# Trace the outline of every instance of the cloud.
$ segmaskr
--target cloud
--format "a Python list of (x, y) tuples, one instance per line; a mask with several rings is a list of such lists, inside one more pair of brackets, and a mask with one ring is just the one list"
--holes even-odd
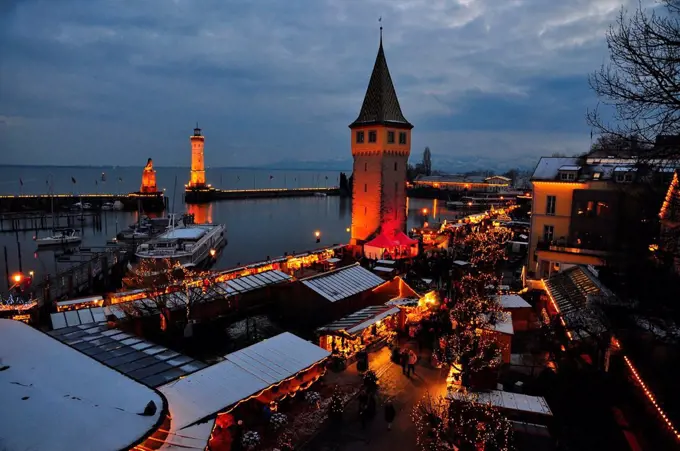
[(359, 111), (377, 49), (378, 17), (383, 16), (385, 52), (404, 113), (414, 125), (414, 154), (428, 144), (435, 154), (454, 161), (458, 152), (476, 151), (485, 162), (504, 154), (536, 156), (588, 146), (589, 132), (583, 118), (586, 108), (596, 104), (585, 77), (607, 57), (603, 36), (622, 3), (612, 0), (457, 0), (301, 0), (294, 2), (234, 0), (127, 0), (17, 0), (5, 3), (0, 26), (0, 117), (21, 117), (14, 127), (0, 127), (0, 163), (105, 164), (138, 164), (150, 155), (160, 165), (188, 164), (188, 135), (197, 120), (206, 132), (206, 159), (209, 164), (242, 166), (282, 159), (327, 160), (349, 156), (349, 124)]

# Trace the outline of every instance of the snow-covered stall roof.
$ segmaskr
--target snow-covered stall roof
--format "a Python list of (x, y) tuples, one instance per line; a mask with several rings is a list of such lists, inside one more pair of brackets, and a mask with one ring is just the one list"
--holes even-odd
[(189, 357), (116, 329), (109, 329), (105, 323), (93, 324), (83, 325), (63, 328), (50, 332), (50, 335), (65, 344), (89, 356), (150, 387), (156, 387), (206, 367), (205, 363), (193, 359)]
[(509, 313), (505, 313), (499, 318), (495, 324), (488, 324), (485, 329), (490, 330), (509, 335), (514, 335), (514, 329), (512, 319), (512, 315)]
[(279, 270), (272, 270), (232, 279), (222, 283), (218, 283), (216, 287), (218, 291), (222, 291), (228, 296), (238, 294), (240, 294), (271, 285), (291, 280), (291, 276)]
[[(0, 403), (5, 414), (0, 422), (0, 441), (4, 450), (35, 450), (68, 451), (77, 449), (115, 450), (126, 449), (152, 431), (163, 412), (163, 400), (157, 392), (100, 363), (21, 322), (0, 318), (0, 353), (3, 369), (0, 373)], [(140, 415), (151, 400), (157, 407), (156, 414), (149, 416)]]
[[(539, 414), (543, 415), (552, 416), (551, 410), (543, 397), (533, 396), (496, 390), (492, 390), (488, 392), (481, 392), (477, 393), (477, 401), (481, 403), (490, 403), (499, 408), (515, 411)], [(453, 392), (451, 396), (455, 399), (460, 399), (461, 395), (457, 392)]]
[(246, 348), (227, 355), (223, 361), (171, 383), (158, 388), (166, 397), (169, 403), (173, 431), (179, 431), (213, 415), (269, 387), (289, 378), (319, 362), (329, 356), (329, 352), (290, 333), (286, 332)]
[(374, 288), (384, 283), (384, 280), (370, 271), (362, 267), (358, 263), (353, 265), (300, 280), (303, 284), (331, 302), (335, 302)]
[(400, 310), (397, 306), (389, 305), (378, 305), (376, 306), (370, 306), (346, 316), (332, 323), (317, 329), (317, 333), (339, 332), (343, 331), (351, 335), (355, 334), (371, 326), (381, 320), (387, 317), (398, 314)]
[(506, 295), (502, 295), (498, 296), (498, 299), (503, 308), (509, 309), (526, 308), (531, 308), (531, 304), (528, 303), (525, 299), (520, 296), (516, 294), (508, 294)]

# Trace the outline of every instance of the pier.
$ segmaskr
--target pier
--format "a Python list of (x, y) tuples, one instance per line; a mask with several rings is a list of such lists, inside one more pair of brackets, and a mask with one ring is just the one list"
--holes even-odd
[(330, 196), (335, 196), (340, 195), (340, 187), (304, 188), (276, 188), (254, 189), (232, 190), (222, 190), (211, 188), (198, 188), (188, 187), (185, 192), (185, 202), (191, 204), (206, 203), (218, 200), (235, 200), (252, 199), (275, 198), (293, 197)]
[(140, 209), (147, 212), (161, 212), (167, 208), (167, 199), (163, 192), (143, 193), (136, 192), (125, 194), (97, 193), (77, 194), (73, 193), (69, 194), (0, 195), (0, 212), (18, 212), (37, 211), (68, 210), (79, 202), (91, 204), (91, 210), (101, 210), (105, 203), (120, 203), (118, 209), (126, 211), (136, 211)]

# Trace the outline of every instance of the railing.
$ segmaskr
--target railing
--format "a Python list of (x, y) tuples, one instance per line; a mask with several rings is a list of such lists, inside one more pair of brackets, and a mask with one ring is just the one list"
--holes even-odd
[(540, 240), (537, 243), (537, 249), (541, 250), (559, 252), (600, 256), (606, 255), (609, 252), (604, 245), (585, 244), (563, 239), (557, 240), (550, 240), (552, 241)]

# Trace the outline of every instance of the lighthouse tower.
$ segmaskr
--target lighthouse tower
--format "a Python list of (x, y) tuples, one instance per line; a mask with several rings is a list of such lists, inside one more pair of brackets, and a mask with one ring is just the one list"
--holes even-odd
[(188, 186), (190, 188), (201, 188), (205, 187), (204, 149), (204, 145), (205, 137), (201, 134), (201, 130), (197, 124), (193, 134), (190, 138), (192, 151), (190, 180)]
[(384, 235), (380, 239), (384, 242), (401, 238), (406, 228), (406, 178), (407, 164), (410, 153), (412, 124), (408, 122), (402, 113), (397, 96), (388, 68), (383, 48), (381, 26), (380, 31), (380, 45), (363, 103), (358, 117), (349, 127), (351, 131), (351, 150), (354, 161), (353, 174), (351, 245), (361, 245), (379, 235)]

